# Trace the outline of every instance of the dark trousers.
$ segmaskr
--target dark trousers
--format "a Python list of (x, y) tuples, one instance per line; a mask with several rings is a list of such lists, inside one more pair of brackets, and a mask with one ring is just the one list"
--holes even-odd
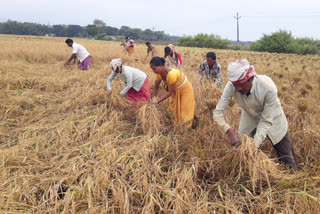
[[(289, 134), (288, 130), (286, 134), (283, 138), (283, 139), (276, 144), (274, 145), (272, 144), (279, 158), (279, 160), (287, 165), (291, 168), (296, 166), (296, 160), (294, 151), (290, 140)], [(256, 131), (256, 128), (251, 134), (251, 136), (254, 136)], [(271, 141), (269, 137), (267, 135), (266, 139)]]

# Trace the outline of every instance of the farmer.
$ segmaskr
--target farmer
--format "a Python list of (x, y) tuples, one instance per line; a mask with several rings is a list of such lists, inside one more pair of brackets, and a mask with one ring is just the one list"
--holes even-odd
[(146, 59), (148, 58), (150, 51), (153, 58), (157, 53), (157, 50), (155, 46), (154, 46), (149, 42), (147, 42), (145, 43), (148, 48), (147, 49), (147, 54), (145, 58)]
[(169, 112), (174, 116), (175, 120), (175, 124), (184, 124), (186, 128), (191, 128), (194, 115), (194, 109), (195, 105), (193, 88), (191, 84), (187, 79), (184, 73), (178, 70), (170, 68), (165, 66), (165, 59), (158, 57), (153, 57), (150, 62), (150, 66), (154, 73), (157, 74), (152, 93), (152, 97), (157, 95), (160, 83), (163, 81), (167, 87), (167, 92), (157, 100), (154, 104), (158, 104), (165, 100), (169, 97)]
[(222, 87), (222, 79), (221, 68), (220, 64), (216, 61), (216, 54), (213, 52), (208, 52), (206, 56), (207, 59), (201, 63), (199, 70), (199, 78), (201, 83), (203, 79), (203, 71), (205, 71), (206, 79), (209, 80), (213, 80), (213, 83), (215, 83), (217, 87), (221, 89)]
[(76, 59), (78, 56), (78, 69), (83, 70), (88, 70), (90, 66), (90, 56), (88, 51), (81, 45), (74, 42), (73, 41), (72, 39), (68, 39), (64, 42), (70, 47), (72, 47), (73, 52), (71, 56), (68, 60), (64, 65), (69, 65), (69, 64), (73, 59), (73, 64), (75, 64)]
[(128, 52), (130, 55), (134, 53), (134, 40), (130, 39), (129, 41), (129, 45), (127, 51), (128, 49)]
[(180, 53), (173, 48), (175, 47), (171, 44), (170, 43), (167, 47), (166, 46), (164, 50), (165, 54), (164, 57), (165, 59), (168, 55), (168, 65), (171, 66), (173, 65), (176, 66), (177, 69), (181, 69), (180, 68), (182, 64), (182, 61)]
[[(227, 72), (229, 81), (226, 86), (213, 114), (214, 119), (229, 137), (231, 145), (235, 145), (240, 143), (239, 135), (247, 135), (253, 137), (253, 141), (258, 149), (266, 138), (272, 142), (273, 146), (277, 153), (279, 159), (290, 167), (294, 167), (296, 163), (294, 151), (289, 138), (287, 119), (284, 113), (277, 95), (277, 88), (272, 79), (264, 75), (257, 75), (253, 65), (249, 65), (248, 61), (244, 59), (240, 61), (236, 60), (231, 62), (227, 68)], [(230, 101), (234, 97), (242, 109), (241, 118), (238, 133), (231, 128), (226, 122), (224, 118), (224, 113), (227, 109)]]
[(127, 37), (125, 37), (125, 39), (120, 45), (120, 46), (124, 46), (125, 50), (128, 46), (129, 48), (130, 43), (129, 42), (129, 38)]
[(134, 45), (133, 43), (134, 41), (130, 39), (130, 41), (128, 37), (125, 37), (125, 40), (119, 45), (122, 46), (123, 46), (125, 51), (126, 52), (130, 54), (132, 54), (134, 50)]
[(110, 63), (110, 67), (112, 70), (112, 72), (108, 78), (107, 83), (107, 87), (110, 94), (112, 91), (112, 80), (117, 76), (119, 76), (120, 80), (124, 82), (126, 86), (120, 93), (120, 95), (126, 95), (129, 100), (134, 102), (149, 101), (150, 99), (150, 84), (146, 74), (138, 69), (123, 65), (121, 60), (123, 59), (119, 58), (117, 59), (113, 59)]

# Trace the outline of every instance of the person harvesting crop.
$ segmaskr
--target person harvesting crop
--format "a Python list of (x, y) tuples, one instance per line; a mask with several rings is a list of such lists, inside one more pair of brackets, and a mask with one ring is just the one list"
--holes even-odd
[(90, 66), (90, 55), (88, 51), (81, 45), (74, 42), (73, 41), (72, 39), (67, 39), (65, 42), (68, 46), (72, 48), (72, 52), (73, 51), (71, 56), (68, 60), (64, 65), (69, 65), (69, 64), (73, 59), (73, 63), (74, 65), (77, 57), (78, 59), (78, 69), (83, 70), (88, 70)]
[(180, 68), (182, 64), (182, 59), (180, 53), (173, 48), (175, 47), (171, 44), (170, 43), (167, 47), (166, 46), (164, 50), (165, 54), (164, 57), (165, 59), (168, 55), (168, 66), (174, 66), (178, 69), (180, 69)]
[(147, 42), (145, 43), (148, 48), (147, 49), (147, 54), (145, 58), (146, 59), (147, 59), (151, 51), (152, 58), (153, 57), (157, 54), (157, 50), (155, 46), (152, 45), (151, 42)]
[(153, 71), (156, 75), (156, 79), (154, 85), (152, 93), (152, 97), (156, 96), (160, 85), (161, 81), (163, 81), (167, 87), (167, 93), (166, 93), (156, 101), (155, 100), (154, 104), (158, 104), (165, 100), (169, 98), (169, 112), (174, 116), (175, 120), (175, 124), (184, 124), (186, 128), (191, 128), (194, 115), (195, 101), (193, 88), (191, 84), (187, 79), (186, 75), (182, 72), (176, 69), (174, 69), (165, 66), (165, 59), (158, 57), (153, 57), (150, 62), (150, 66)]
[(200, 65), (199, 72), (199, 79), (201, 83), (202, 83), (204, 75), (203, 76), (203, 71), (205, 71), (206, 80), (212, 80), (214, 84), (215, 83), (218, 88), (222, 89), (222, 80), (223, 80), (221, 72), (221, 68), (220, 64), (216, 61), (216, 54), (213, 52), (208, 52), (206, 56), (207, 59), (203, 61)]
[(110, 94), (112, 91), (112, 80), (117, 76), (119, 76), (120, 80), (124, 82), (126, 86), (120, 93), (120, 95), (126, 95), (129, 100), (137, 103), (140, 102), (148, 102), (150, 99), (150, 84), (146, 74), (142, 71), (138, 70), (138, 69), (123, 65), (121, 60), (123, 59), (119, 58), (117, 59), (113, 59), (110, 63), (110, 68), (112, 69), (112, 73), (110, 75), (107, 80), (107, 87)]
[[(236, 60), (231, 62), (227, 69), (229, 80), (217, 105), (213, 113), (214, 119), (229, 137), (231, 145), (235, 145), (241, 142), (239, 135), (247, 135), (253, 137), (253, 141), (257, 147), (260, 147), (266, 137), (270, 140), (280, 160), (291, 167), (297, 166), (294, 151), (289, 136), (287, 120), (280, 103), (277, 93), (277, 88), (276, 86), (270, 77), (263, 75), (257, 75), (253, 65), (250, 65), (248, 61), (244, 59), (240, 61)], [(224, 115), (233, 96), (242, 109), (241, 118), (238, 133), (231, 128), (229, 124), (225, 123)]]
[(134, 40), (130, 39), (129, 41), (128, 52), (130, 55), (134, 53), (134, 48), (135, 44), (134, 46)]

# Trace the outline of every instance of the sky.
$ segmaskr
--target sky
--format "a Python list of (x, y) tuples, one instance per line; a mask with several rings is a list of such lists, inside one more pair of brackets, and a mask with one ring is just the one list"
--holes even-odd
[(119, 28), (124, 25), (133, 28), (150, 29), (154, 27), (156, 31), (163, 31), (168, 34), (177, 36), (190, 35), (195, 35), (199, 33), (214, 34), (226, 39), (233, 40), (237, 40), (237, 22), (234, 17), (239, 13), (240, 41), (254, 41), (258, 40), (265, 34), (269, 35), (280, 30), (285, 30), (291, 32), (294, 37), (307, 37), (315, 39), (320, 39), (320, 0), (269, 0), (265, 1), (251, 0), (244, 0), (240, 1), (232, 0), (164, 0), (160, 1), (142, 0), (53, 0), (49, 1), (45, 0), (0, 0), (0, 22), (6, 22), (8, 19), (23, 22), (29, 22), (54, 25), (55, 24), (74, 24), (85, 26), (92, 23), (93, 19), (98, 19), (102, 20), (109, 26), (115, 27)]

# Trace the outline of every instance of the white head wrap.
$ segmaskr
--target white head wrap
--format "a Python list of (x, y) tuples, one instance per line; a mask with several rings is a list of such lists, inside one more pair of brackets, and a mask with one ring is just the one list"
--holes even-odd
[(129, 41), (130, 43), (134, 43), (134, 40), (130, 39)]
[(168, 44), (168, 48), (169, 47), (172, 49), (174, 49), (174, 45), (172, 44)]
[(122, 65), (122, 59), (120, 58), (116, 59), (113, 59), (110, 63), (109, 67), (112, 68), (113, 71), (116, 71), (118, 67), (121, 67)]
[(242, 61), (236, 60), (232, 61), (229, 65), (227, 69), (227, 72), (229, 81), (234, 82), (242, 82), (250, 78), (251, 77), (256, 75), (256, 73), (253, 65), (248, 64), (250, 63), (245, 59), (240, 60)]

